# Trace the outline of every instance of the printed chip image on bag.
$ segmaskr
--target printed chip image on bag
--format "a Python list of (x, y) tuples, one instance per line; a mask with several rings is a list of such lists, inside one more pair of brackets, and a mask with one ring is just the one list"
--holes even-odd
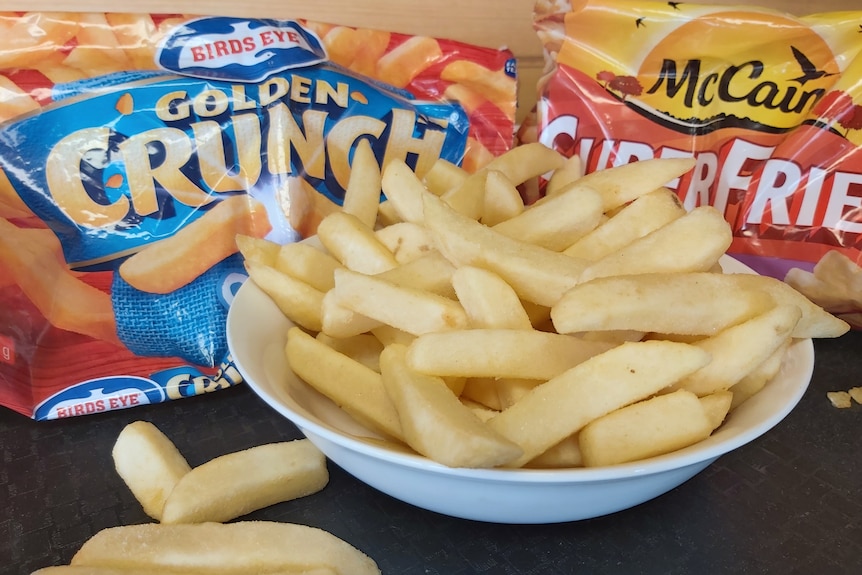
[(286, 244), (313, 235), (322, 217), (340, 209), (357, 144), (368, 142), (381, 166), (396, 158), (422, 174), (441, 158), (472, 172), (513, 146), (517, 74), (511, 52), (441, 39), (304, 21), (204, 16), (33, 12), (0, 14), (0, 263), (0, 405), (39, 420), (75, 416), (193, 396), (240, 383), (227, 349), (225, 323), (230, 302), (247, 275), (236, 241), (237, 234)]
[(711, 204), (723, 212), (735, 235), (729, 253), (763, 274), (783, 279), (820, 305), (862, 329), (862, 130), (862, 45), (859, 34), (862, 10), (796, 16), (769, 8), (631, 0), (537, 1), (533, 23), (546, 51), (546, 73), (540, 82), (533, 132), (538, 140), (570, 156), (578, 155), (586, 172), (649, 158), (689, 156), (697, 158), (697, 167), (671, 185), (687, 208)]

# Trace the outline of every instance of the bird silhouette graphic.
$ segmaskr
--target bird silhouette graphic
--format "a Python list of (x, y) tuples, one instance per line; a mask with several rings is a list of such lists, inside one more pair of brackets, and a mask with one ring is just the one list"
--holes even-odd
[(674, 2), (670, 1), (666, 3), (674, 10), (679, 10), (679, 4), (680, 6), (681, 2)]
[(640, 17), (635, 20), (636, 29), (641, 27), (644, 26), (644, 22), (645, 18), (644, 17)]
[(823, 70), (818, 70), (814, 63), (809, 60), (802, 51), (792, 45), (791, 48), (792, 52), (802, 71), (802, 75), (790, 80), (804, 84), (810, 80), (814, 80), (835, 75), (834, 73), (830, 73)]

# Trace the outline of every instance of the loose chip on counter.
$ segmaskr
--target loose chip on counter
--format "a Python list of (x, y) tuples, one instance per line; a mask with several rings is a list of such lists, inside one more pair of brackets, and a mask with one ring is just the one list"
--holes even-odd
[(179, 480), (165, 501), (161, 519), (162, 523), (186, 523), (225, 522), (274, 504), (310, 495), (323, 489), (329, 480), (325, 457), (307, 438), (293, 441), (266, 444), (217, 457), (191, 470)]
[(112, 456), (117, 472), (150, 517), (160, 521), (165, 502), (177, 483), (191, 470), (190, 465), (172, 442), (152, 423), (144, 421), (136, 421), (125, 426), (118, 436), (112, 451)]
[(223, 523), (178, 524), (174, 525), (156, 524), (129, 525), (104, 529), (89, 539), (72, 558), (71, 565), (80, 567), (130, 569), (149, 569), (155, 572), (217, 573), (221, 575), (285, 572), (303, 573), (314, 569), (328, 569), (336, 575), (378, 575), (380, 571), (375, 562), (359, 550), (328, 532), (317, 528), (297, 524), (262, 521)]

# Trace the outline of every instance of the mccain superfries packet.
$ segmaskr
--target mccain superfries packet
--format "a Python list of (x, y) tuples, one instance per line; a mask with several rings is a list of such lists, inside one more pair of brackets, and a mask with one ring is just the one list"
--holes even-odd
[(239, 233), (288, 243), (314, 233), (318, 221), (341, 204), (353, 152), (359, 140), (369, 140), (381, 165), (389, 158), (402, 158), (420, 174), (441, 158), (473, 170), (512, 146), (516, 95), (514, 60), (509, 50), (487, 49), (447, 40), (302, 21), (164, 15), (33, 13), (0, 14), (0, 279), (0, 404), (36, 419), (69, 417), (201, 394), (240, 382), (226, 347), (225, 320), (232, 296), (247, 277), (234, 238)]
[(673, 185), (687, 208), (709, 203), (722, 210), (735, 232), (730, 253), (762, 274), (781, 278), (856, 327), (862, 327), (862, 136), (862, 11), (824, 13), (798, 17), (765, 8), (638, 0), (538, 0), (533, 22), (546, 50), (547, 73), (540, 82), (535, 126), (539, 140), (570, 155), (579, 154), (586, 172), (651, 157), (696, 156), (697, 168)]

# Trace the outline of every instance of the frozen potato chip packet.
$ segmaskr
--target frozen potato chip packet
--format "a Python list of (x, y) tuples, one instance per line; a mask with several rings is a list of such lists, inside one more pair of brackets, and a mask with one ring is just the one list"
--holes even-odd
[(472, 172), (513, 146), (516, 74), (512, 52), (441, 39), (298, 20), (107, 13), (58, 14), (37, 12), (0, 14), (0, 226), (0, 404), (38, 420), (67, 417), (192, 396), (234, 385), (242, 381), (227, 352), (225, 320), (233, 296), (248, 276), (236, 243), (237, 235), (290, 244), (315, 233), (317, 223), (327, 214), (340, 209), (358, 143), (367, 141), (381, 166), (397, 158), (422, 175), (440, 158)]
[(849, 293), (847, 279), (862, 277), (862, 202), (862, 53), (859, 37), (860, 11), (830, 12), (798, 16), (758, 6), (732, 6), (639, 0), (576, 0), (558, 2), (538, 1), (533, 22), (547, 54), (547, 72), (540, 82), (536, 116), (522, 137), (532, 137), (570, 156), (579, 156), (586, 172), (654, 157), (696, 157), (697, 165), (691, 172), (670, 184), (688, 209), (709, 204), (720, 210), (732, 227), (734, 238), (729, 253), (762, 274), (785, 279), (820, 305), (860, 328), (860, 292)]

